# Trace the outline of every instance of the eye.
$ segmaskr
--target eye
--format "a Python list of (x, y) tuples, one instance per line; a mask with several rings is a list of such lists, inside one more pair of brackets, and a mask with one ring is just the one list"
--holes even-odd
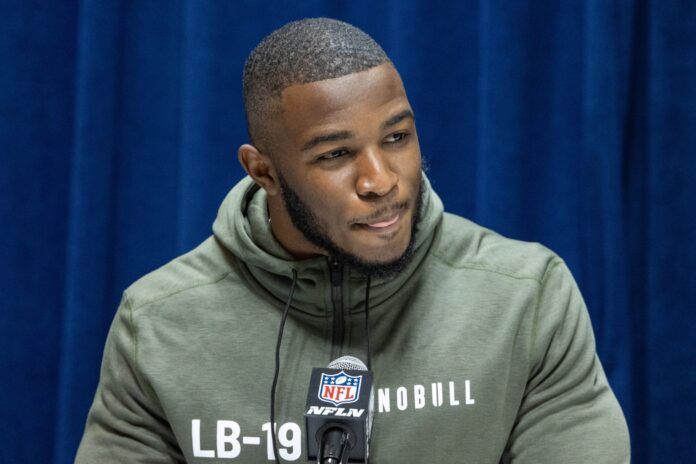
[(391, 134), (385, 138), (385, 143), (391, 144), (394, 144), (405, 141), (409, 135), (407, 132), (398, 132), (396, 133)]
[(331, 160), (339, 158), (348, 154), (349, 154), (348, 150), (342, 149), (338, 149), (322, 155), (317, 158), (319, 161), (326, 160)]

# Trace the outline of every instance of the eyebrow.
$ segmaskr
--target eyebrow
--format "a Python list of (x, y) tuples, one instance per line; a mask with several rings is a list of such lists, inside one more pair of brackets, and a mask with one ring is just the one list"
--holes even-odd
[(322, 143), (343, 140), (351, 138), (355, 135), (349, 131), (337, 131), (316, 136), (311, 139), (306, 143), (302, 146), (302, 151), (307, 151)]
[(409, 108), (398, 113), (387, 120), (382, 124), (381, 128), (384, 129), (388, 128), (397, 124), (403, 120), (409, 118), (414, 119), (413, 113)]
[[(336, 131), (318, 135), (312, 138), (302, 146), (302, 151), (307, 151), (315, 147), (320, 144), (327, 142), (332, 142), (349, 139), (355, 136), (351, 131)], [(389, 128), (408, 118), (414, 119), (413, 113), (410, 109), (406, 109), (389, 118), (381, 126), (382, 130)]]

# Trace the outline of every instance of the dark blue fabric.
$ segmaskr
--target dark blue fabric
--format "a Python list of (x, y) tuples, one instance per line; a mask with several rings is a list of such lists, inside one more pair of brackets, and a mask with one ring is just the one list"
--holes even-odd
[(512, 237), (542, 242), (567, 259), (590, 308), (601, 358), (628, 419), (635, 463), (692, 462), (696, 409), (696, 289), (696, 219), (696, 4), (692, 1), (637, 0), (633, 2), (594, 0), (579, 2), (501, 0), (454, 2), (408, 0), (379, 2), (96, 1), (64, 2), (1, 0), (0, 51), (0, 215), (4, 236), (0, 243), (0, 463), (72, 462), (96, 385), (106, 331), (125, 286), (207, 237), (220, 200), (243, 173), (236, 160), (236, 147), (246, 141), (241, 99), (241, 69), (246, 55), (262, 36), (291, 19), (324, 15), (346, 20), (363, 28), (385, 47), (401, 72), (416, 113), (422, 148), (430, 166), (429, 176), (448, 209)]

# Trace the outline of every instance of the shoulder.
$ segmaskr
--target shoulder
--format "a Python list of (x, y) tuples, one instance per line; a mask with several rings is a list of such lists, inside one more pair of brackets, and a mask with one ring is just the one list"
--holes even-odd
[(178, 257), (161, 267), (147, 274), (128, 287), (124, 293), (124, 299), (128, 304), (132, 311), (160, 302), (170, 300), (221, 282), (231, 276), (235, 279), (236, 273), (236, 262), (234, 257), (211, 236), (194, 249), (185, 254)]
[(451, 268), (477, 270), (515, 279), (527, 279), (542, 282), (548, 269), (563, 261), (553, 251), (538, 243), (521, 241), (508, 238), (454, 214), (444, 213), (440, 236), (431, 253)]

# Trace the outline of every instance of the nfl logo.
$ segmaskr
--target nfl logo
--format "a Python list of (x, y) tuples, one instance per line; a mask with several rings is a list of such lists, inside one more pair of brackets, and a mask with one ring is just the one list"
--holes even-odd
[(362, 375), (356, 376), (352, 376), (347, 374), (343, 371), (336, 374), (330, 374), (322, 373), (321, 377), (320, 388), (318, 394), (319, 399), (323, 401), (332, 403), (336, 406), (343, 404), (352, 403), (357, 401), (359, 396), (360, 387), (362, 379)]

